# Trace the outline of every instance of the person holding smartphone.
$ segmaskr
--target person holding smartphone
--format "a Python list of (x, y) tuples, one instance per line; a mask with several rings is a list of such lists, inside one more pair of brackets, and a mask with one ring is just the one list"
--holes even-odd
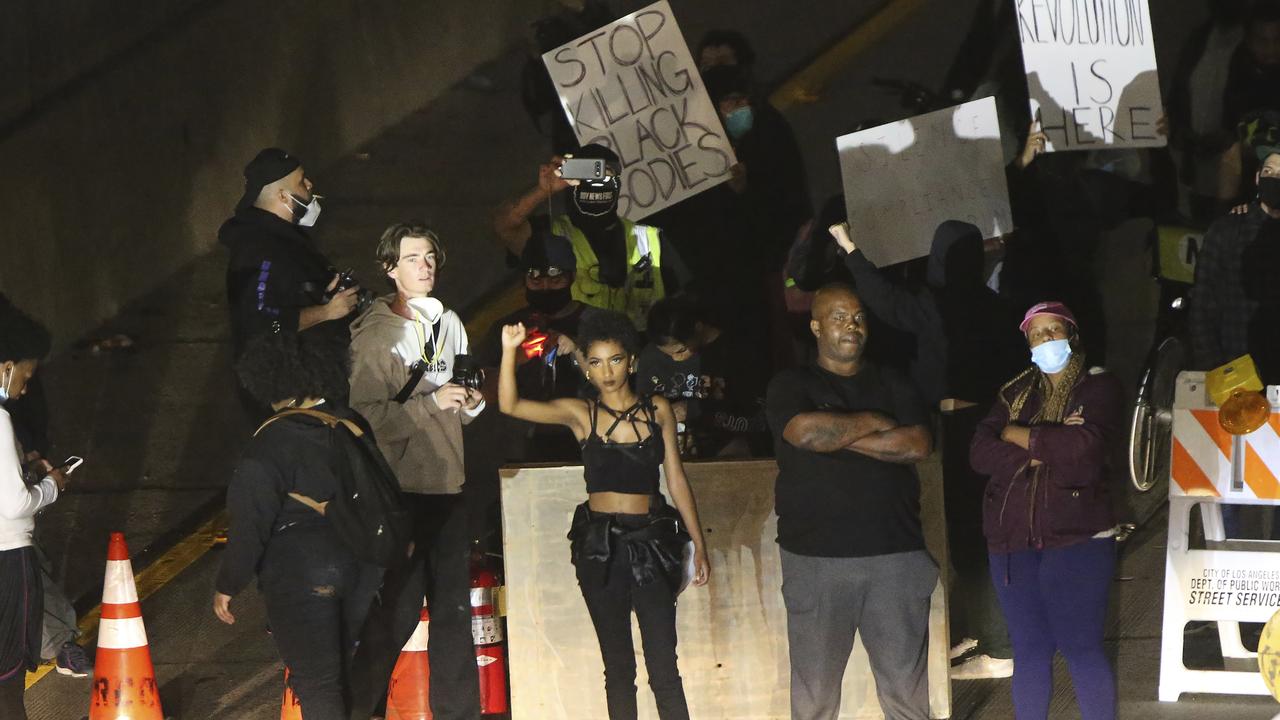
[[(495, 218), (495, 231), (512, 259), (520, 257), (528, 240), (536, 233), (545, 232), (568, 239), (573, 248), (577, 270), (572, 287), (572, 299), (597, 308), (624, 312), (638, 329), (643, 327), (650, 307), (660, 299), (688, 284), (688, 271), (670, 243), (665, 242), (658, 228), (633, 222), (619, 215), (623, 169), (620, 159), (611, 149), (595, 143), (583, 146), (571, 157), (555, 157), (540, 167), (538, 184), (520, 197), (501, 206)], [(569, 190), (566, 212), (544, 215), (537, 214), (542, 207), (550, 211), (552, 197)]]
[(8, 720), (26, 719), (23, 699), (26, 671), (35, 670), (40, 661), (43, 602), (41, 573), (32, 538), (37, 512), (54, 502), (65, 487), (67, 470), (39, 460), (28, 473), (23, 468), (24, 452), (16, 439), (13, 422), (4, 404), (23, 395), (27, 384), (51, 348), (50, 334), (42, 325), (11, 304), (0, 305), (0, 716)]

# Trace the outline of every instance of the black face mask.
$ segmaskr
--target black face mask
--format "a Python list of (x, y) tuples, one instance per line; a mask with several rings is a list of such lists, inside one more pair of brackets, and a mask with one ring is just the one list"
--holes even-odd
[(1258, 185), (1258, 196), (1259, 200), (1273, 210), (1280, 209), (1280, 176), (1273, 176), (1260, 178)]
[(526, 288), (525, 296), (527, 304), (535, 311), (546, 315), (554, 315), (572, 302), (572, 286), (567, 286), (563, 288), (547, 290), (534, 290)]

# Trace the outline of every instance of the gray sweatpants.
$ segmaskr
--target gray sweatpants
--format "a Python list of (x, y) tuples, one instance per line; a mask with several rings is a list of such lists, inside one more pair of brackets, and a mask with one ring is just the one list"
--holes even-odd
[(64, 643), (76, 640), (79, 635), (76, 612), (60, 584), (54, 579), (52, 563), (47, 555), (38, 544), (34, 546), (40, 565), (44, 591), (44, 616), (43, 621), (41, 659), (46, 661), (54, 659)]
[(791, 720), (836, 720), (839, 716), (842, 681), (857, 632), (861, 632), (876, 683), (878, 698), (886, 720), (929, 720), (927, 669), (927, 635), (930, 598), (938, 578), (937, 566), (925, 550), (857, 558), (830, 558), (803, 556), (781, 550), (783, 595), (787, 612), (791, 673)]

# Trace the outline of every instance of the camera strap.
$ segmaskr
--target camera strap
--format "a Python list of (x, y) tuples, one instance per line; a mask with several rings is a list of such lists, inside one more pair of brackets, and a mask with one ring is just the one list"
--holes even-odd
[(393, 398), (396, 403), (403, 404), (407, 401), (422, 378), (425, 374), (427, 366), (426, 362), (419, 360), (410, 368), (410, 376), (405, 384)]
[[(414, 390), (425, 374), (429, 365), (434, 365), (442, 351), (436, 347), (440, 333), (443, 317), (433, 324), (431, 338), (423, 338), (423, 350), (422, 357), (411, 366), (409, 378), (399, 391), (393, 398), (396, 403), (403, 404), (408, 400)], [(428, 353), (433, 356), (431, 360), (427, 360)], [(421, 326), (420, 322), (416, 322), (415, 327)]]

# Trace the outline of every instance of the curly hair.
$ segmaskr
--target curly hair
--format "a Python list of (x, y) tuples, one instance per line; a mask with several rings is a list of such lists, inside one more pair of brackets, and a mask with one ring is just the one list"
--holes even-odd
[(583, 315), (579, 328), (577, 344), (588, 355), (591, 345), (600, 342), (617, 342), (627, 354), (634, 355), (639, 352), (640, 346), (639, 337), (635, 327), (629, 318), (620, 312), (604, 310), (594, 310)]
[(266, 406), (288, 399), (322, 398), (332, 401), (345, 402), (349, 393), (348, 374), (350, 356), (346, 344), (322, 337), (314, 337), (304, 334), (279, 332), (262, 334), (249, 341), (236, 364), (236, 373), (242, 385), (254, 399)]
[(7, 297), (0, 293), (0, 362), (19, 362), (29, 360), (41, 360), (47, 356), (51, 349), (52, 339), (49, 331), (39, 322), (11, 303)]

